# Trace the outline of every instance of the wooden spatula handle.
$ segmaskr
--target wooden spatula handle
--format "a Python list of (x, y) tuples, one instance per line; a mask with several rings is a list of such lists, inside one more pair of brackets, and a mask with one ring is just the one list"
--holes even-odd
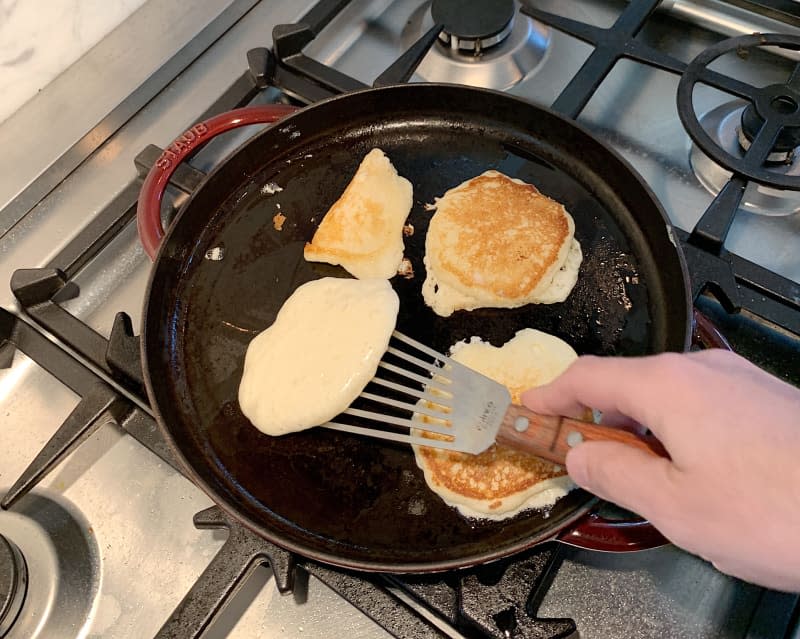
[(615, 441), (637, 448), (652, 455), (669, 457), (661, 442), (651, 436), (641, 436), (628, 431), (564, 417), (540, 415), (521, 406), (511, 404), (505, 416), (496, 438), (497, 443), (531, 453), (557, 464), (564, 464), (567, 452), (576, 445), (584, 441)]

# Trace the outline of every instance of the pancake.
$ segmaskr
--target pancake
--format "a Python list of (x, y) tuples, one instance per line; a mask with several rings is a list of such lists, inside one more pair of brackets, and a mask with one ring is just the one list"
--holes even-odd
[(456, 310), (472, 310), (488, 306), (497, 307), (514, 308), (529, 303), (539, 303), (548, 304), (562, 302), (569, 296), (577, 281), (580, 266), (583, 257), (579, 242), (573, 238), (565, 261), (561, 268), (555, 273), (549, 287), (530, 301), (508, 302), (497, 300), (491, 302), (461, 293), (457, 289), (439, 281), (429, 268), (427, 277), (423, 284), (422, 291), (423, 297), (427, 304), (440, 316), (448, 317)]
[(582, 256), (580, 245), (574, 238), (574, 221), (562, 204), (540, 193), (534, 186), (493, 171), (488, 171), (446, 192), (442, 198), (437, 198), (426, 238), (426, 253), (424, 258), (427, 274), (422, 290), (425, 301), (437, 314), (447, 317), (457, 310), (471, 310), (483, 307), (515, 308), (530, 303), (552, 303), (564, 301), (576, 283)]
[(304, 254), (306, 260), (341, 265), (356, 278), (391, 278), (396, 274), (403, 258), (403, 227), (412, 205), (412, 184), (399, 175), (390, 161), (381, 150), (376, 148), (370, 151), (363, 159), (354, 176), (342, 195), (327, 212), (310, 242), (305, 245)]
[[(527, 509), (548, 507), (575, 487), (564, 469), (532, 455), (496, 445), (477, 455), (473, 455), (414, 445), (417, 464), (422, 469), (427, 485), (449, 505), (455, 507), (463, 516), (499, 520), (510, 518)], [(513, 402), (519, 403), (522, 392), (529, 388), (550, 382), (564, 371), (578, 356), (568, 344), (556, 337), (534, 329), (522, 329), (502, 347), (496, 347), (473, 336), (469, 343), (459, 342), (453, 347), (451, 358), (505, 385), (510, 391)], [(425, 431), (424, 437), (443, 437)]]
[(302, 285), (286, 300), (272, 325), (257, 335), (248, 346), (238, 398), (242, 412), (259, 430), (269, 435), (281, 435), (319, 425), (330, 420), (349, 406), (375, 374), (379, 361), (384, 354), (395, 326), (399, 307), (399, 299), (387, 279), (365, 279), (323, 278)]

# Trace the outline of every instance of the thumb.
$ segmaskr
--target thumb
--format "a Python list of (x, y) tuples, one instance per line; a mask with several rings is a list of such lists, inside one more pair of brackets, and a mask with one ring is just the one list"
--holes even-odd
[(565, 458), (568, 474), (579, 486), (608, 501), (615, 503), (648, 519), (658, 519), (673, 510), (677, 492), (670, 459), (653, 456), (621, 443), (604, 441), (584, 442), (570, 450)]

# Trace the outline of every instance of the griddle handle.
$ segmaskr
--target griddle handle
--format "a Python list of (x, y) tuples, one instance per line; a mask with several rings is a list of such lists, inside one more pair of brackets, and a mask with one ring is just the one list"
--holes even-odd
[(706, 349), (717, 348), (732, 351), (734, 350), (726, 338), (714, 324), (711, 320), (696, 308), (693, 308), (692, 329), (692, 344), (697, 347)]
[(664, 546), (670, 543), (649, 521), (637, 518), (624, 520), (608, 519), (595, 512), (590, 512), (575, 523), (560, 532), (555, 539), (560, 542), (572, 546), (588, 550), (608, 552), (630, 552), (648, 550)]
[(296, 111), (297, 107), (280, 104), (269, 104), (241, 108), (219, 114), (194, 125), (173, 141), (161, 154), (147, 175), (139, 195), (137, 206), (137, 226), (141, 242), (150, 259), (154, 260), (160, 244), (165, 234), (161, 219), (161, 203), (165, 189), (171, 177), (181, 163), (208, 141), (220, 134), (239, 127), (257, 124), (273, 123)]

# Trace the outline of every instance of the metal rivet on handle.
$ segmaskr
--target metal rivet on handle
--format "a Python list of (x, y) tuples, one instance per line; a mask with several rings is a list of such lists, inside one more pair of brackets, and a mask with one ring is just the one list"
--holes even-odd
[(566, 440), (568, 447), (574, 447), (583, 442), (584, 439), (581, 433), (577, 431), (572, 431), (567, 434)]
[(225, 252), (225, 248), (222, 246), (218, 246), (210, 249), (205, 253), (205, 259), (215, 261), (220, 261), (224, 258)]
[(514, 429), (518, 432), (522, 432), (526, 431), (529, 427), (530, 423), (528, 418), (520, 415), (515, 419), (514, 424)]

